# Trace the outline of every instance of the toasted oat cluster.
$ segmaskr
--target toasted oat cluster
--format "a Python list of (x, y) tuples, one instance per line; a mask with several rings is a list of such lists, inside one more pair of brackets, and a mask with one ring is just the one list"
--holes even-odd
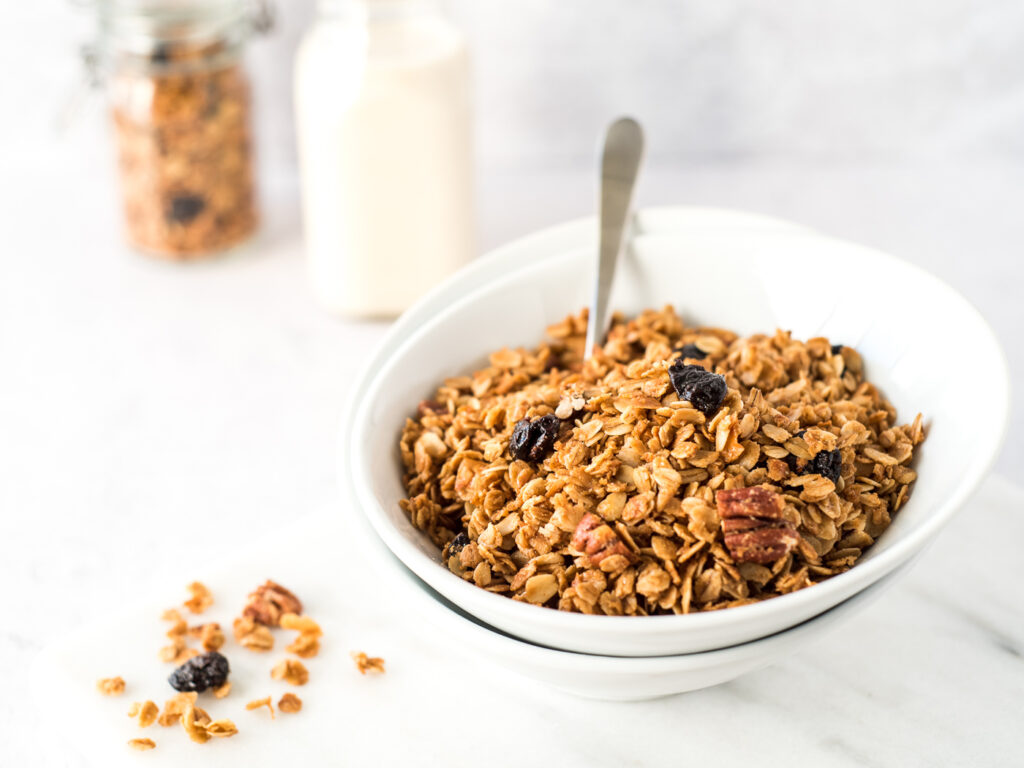
[[(228, 642), (218, 622), (211, 622), (190, 626), (178, 609), (168, 609), (160, 617), (171, 624), (165, 635), (173, 642), (160, 650), (159, 659), (178, 665), (166, 680), (178, 693), (166, 701), (162, 712), (153, 700), (134, 701), (127, 713), (143, 729), (157, 723), (163, 727), (181, 725), (190, 739), (198, 743), (205, 743), (214, 738), (228, 738), (238, 734), (238, 729), (232, 720), (224, 718), (214, 720), (196, 701), (207, 690), (219, 701), (231, 693), (230, 666), (227, 658), (218, 651)], [(273, 648), (273, 637), (270, 627), (298, 633), (285, 650), (303, 658), (312, 658), (318, 654), (323, 631), (317, 622), (307, 615), (296, 613), (302, 610), (302, 602), (285, 587), (269, 580), (250, 594), (243, 612), (233, 623), (235, 640), (243, 647), (259, 653)], [(295, 659), (285, 659), (271, 669), (271, 678), (297, 687), (307, 684), (311, 675), (305, 664)], [(214, 603), (212, 592), (200, 582), (193, 582), (187, 587), (191, 597), (183, 603), (192, 613), (201, 613)], [(127, 684), (120, 676), (98, 680), (97, 688), (103, 695), (116, 696), (124, 693)], [(287, 692), (279, 700), (278, 709), (289, 714), (298, 713), (304, 704), (294, 693)], [(247, 702), (245, 710), (268, 708), (272, 720), (276, 716), (271, 696)], [(128, 745), (137, 750), (148, 750), (157, 747), (152, 739), (138, 738), (129, 740)], [(383, 659), (369, 659), (370, 667), (383, 671)], [(188, 645), (192, 640), (200, 641), (206, 653)]]
[(742, 338), (724, 329), (686, 327), (670, 306), (627, 321), (616, 316), (606, 343), (584, 364), (585, 312), (548, 328), (552, 340), (531, 351), (503, 349), (491, 355), (490, 365), (468, 376), (448, 379), (405, 425), (400, 440), (408, 498), (401, 503), (415, 525), (431, 537), (451, 571), (482, 588), (523, 601), (588, 614), (645, 615), (711, 610), (746, 604), (804, 588), (852, 567), (905, 503), (916, 474), (909, 464), (924, 435), (920, 414), (910, 425), (898, 425), (895, 409), (865, 377), (859, 353), (821, 338), (798, 342), (786, 332)]

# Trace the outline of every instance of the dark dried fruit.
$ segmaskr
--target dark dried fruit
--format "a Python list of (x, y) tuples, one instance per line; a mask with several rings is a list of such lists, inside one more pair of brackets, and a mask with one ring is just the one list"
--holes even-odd
[(680, 357), (669, 367), (669, 375), (673, 387), (680, 398), (688, 401), (709, 418), (718, 411), (727, 393), (727, 387), (724, 377), (718, 374), (712, 373), (697, 365), (686, 365)]
[(786, 455), (785, 460), (791, 471), (802, 475), (807, 474), (818, 474), (836, 483), (841, 475), (841, 453), (839, 449), (829, 451), (820, 451), (809, 460), (800, 459), (792, 454)]
[(510, 453), (514, 459), (539, 463), (553, 450), (561, 422), (555, 415), (549, 414), (532, 421), (525, 419), (516, 422), (509, 446)]
[(195, 692), (200, 693), (210, 688), (218, 688), (226, 682), (230, 671), (228, 660), (223, 655), (216, 651), (211, 651), (190, 659), (175, 670), (167, 680), (175, 690), (183, 692)]
[(803, 474), (819, 474), (835, 483), (840, 478), (842, 462), (840, 449), (836, 449), (831, 451), (819, 451), (807, 464), (802, 473)]
[(468, 535), (464, 532), (459, 532), (448, 544), (443, 553), (445, 560), (454, 555), (458, 555), (470, 542)]
[(680, 355), (679, 359), (704, 359), (708, 354), (702, 350), (694, 343), (688, 343), (679, 348), (674, 351)]
[(835, 344), (831, 345), (831, 355), (835, 355), (840, 353), (843, 347), (843, 344)]
[(168, 217), (171, 221), (186, 224), (192, 220), (201, 213), (205, 206), (204, 198), (194, 195), (180, 195), (172, 198)]

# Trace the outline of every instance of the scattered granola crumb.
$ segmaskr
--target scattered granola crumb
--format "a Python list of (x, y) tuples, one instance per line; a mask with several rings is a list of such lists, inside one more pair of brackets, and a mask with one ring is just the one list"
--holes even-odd
[(144, 728), (148, 727), (156, 721), (160, 710), (154, 702), (148, 700), (144, 702), (134, 702), (131, 706), (128, 712), (128, 716), (132, 718), (138, 717), (138, 723), (139, 727)]
[(207, 651), (212, 651), (217, 650), (222, 647), (225, 641), (225, 637), (219, 623), (213, 622), (194, 626), (187, 629), (189, 636), (199, 639), (203, 647)]
[(288, 713), (296, 713), (300, 711), (302, 707), (302, 703), (301, 699), (292, 693), (288, 692), (282, 696), (278, 703), (278, 707), (281, 712)]
[(222, 685), (218, 687), (213, 690), (213, 695), (218, 699), (222, 699), (229, 695), (231, 688), (231, 682), (227, 681)]
[(172, 622), (171, 628), (167, 630), (166, 634), (167, 638), (176, 639), (185, 635), (188, 629), (188, 624), (177, 610), (172, 609), (165, 612), (163, 616), (164, 619)]
[(247, 603), (243, 611), (243, 616), (249, 618), (258, 623), (268, 626), (279, 626), (282, 615), (302, 613), (302, 603), (290, 590), (270, 580), (268, 580), (248, 596)]
[(322, 631), (318, 624), (308, 616), (291, 613), (287, 613), (282, 616), (280, 620), (280, 626), (284, 629), (297, 630), (301, 633), (318, 637), (322, 635)]
[(206, 729), (206, 725), (210, 724), (210, 719), (207, 713), (190, 702), (181, 716), (181, 722), (186, 732), (191, 740), (197, 743), (204, 743), (209, 740), (210, 736)]
[(259, 708), (265, 706), (269, 709), (272, 719), (275, 718), (274, 708), (270, 696), (264, 697), (266, 698), (250, 701), (245, 706), (246, 710), (254, 710)]
[(152, 739), (146, 738), (133, 738), (126, 743), (132, 748), (141, 751), (146, 751), (154, 749), (156, 745)]
[(215, 738), (225, 738), (233, 736), (237, 734), (238, 730), (233, 721), (229, 719), (221, 719), (208, 724), (205, 728), (208, 735)]
[(246, 617), (239, 617), (233, 623), (233, 630), (236, 641), (244, 647), (257, 652), (269, 651), (273, 648), (274, 640), (272, 635), (267, 627), (256, 623), (253, 619)]
[(275, 666), (271, 671), (271, 677), (276, 680), (283, 680), (288, 683), (293, 685), (300, 686), (305, 685), (309, 678), (309, 674), (307, 668), (299, 661), (290, 659), (286, 659)]
[(316, 635), (305, 633), (300, 633), (292, 643), (287, 646), (285, 650), (302, 658), (311, 658), (318, 654), (320, 647), (319, 639)]
[(187, 646), (184, 634), (173, 637), (172, 644), (161, 648), (158, 654), (158, 658), (164, 662), (179, 665), (198, 655), (199, 651), (193, 648)]
[(207, 587), (198, 581), (195, 581), (188, 585), (187, 589), (192, 597), (184, 602), (184, 606), (191, 612), (195, 614), (203, 613), (213, 602), (213, 597)]
[(125, 689), (125, 682), (120, 676), (102, 679), (97, 682), (97, 688), (103, 695), (110, 696), (114, 696), (121, 695)]
[(180, 721), (182, 715), (188, 707), (192, 705), (196, 702), (198, 695), (196, 692), (184, 692), (176, 695), (165, 702), (164, 709), (157, 721), (161, 726), (166, 727), (173, 725)]
[(365, 675), (368, 672), (374, 672), (382, 674), (385, 672), (385, 662), (383, 658), (377, 657), (368, 657), (364, 652), (352, 652), (351, 655), (360, 673)]

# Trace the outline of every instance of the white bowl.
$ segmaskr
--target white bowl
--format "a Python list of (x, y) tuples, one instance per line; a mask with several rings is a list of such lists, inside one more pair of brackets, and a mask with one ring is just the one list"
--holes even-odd
[[(753, 605), (689, 616), (611, 617), (570, 614), (514, 601), (481, 590), (448, 572), (429, 538), (413, 528), (397, 503), (404, 495), (396, 440), (404, 420), (444, 377), (472, 370), (486, 360), (487, 353), (502, 346), (535, 345), (543, 336), (545, 327), (587, 303), (593, 240), (574, 247), (567, 237), (537, 237), (504, 251), (519, 254), (522, 266), (512, 271), (474, 267), (487, 275), (476, 282), (456, 276), (427, 299), (389, 334), (377, 376), (355, 399), (346, 426), (354, 488), (363, 510), (383, 541), (413, 572), (462, 609), (491, 625), (532, 642), (579, 652), (628, 656), (658, 656), (694, 652), (740, 644), (797, 625), (852, 596), (908, 560), (939, 530), (979, 483), (999, 450), (1009, 405), (1006, 364), (995, 337), (979, 314), (948, 286), (919, 269), (877, 251), (784, 226), (727, 226), (678, 227), (689, 212), (661, 209), (635, 238), (632, 255), (621, 265), (612, 305), (629, 313), (673, 302), (688, 321), (727, 327), (745, 333), (787, 327), (799, 337), (823, 335), (857, 348), (865, 359), (869, 376), (881, 386), (906, 420), (923, 411), (931, 429), (916, 466), (920, 475), (910, 501), (856, 568), (811, 588)], [(979, 404), (975, 386), (952, 365), (965, 365), (986, 384)]]

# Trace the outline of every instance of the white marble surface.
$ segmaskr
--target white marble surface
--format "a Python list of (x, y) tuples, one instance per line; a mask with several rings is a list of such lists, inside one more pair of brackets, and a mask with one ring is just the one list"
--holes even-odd
[[(0, 288), (0, 467), (1, 582), (7, 585), (5, 618), (0, 624), (0, 675), (8, 689), (0, 701), (0, 765), (83, 766), (86, 760), (55, 739), (26, 702), (29, 662), (41, 647), (76, 626), (217, 561), (226, 546), (234, 549), (335, 498), (332, 458), (341, 399), (361, 355), (381, 336), (382, 324), (339, 323), (312, 307), (303, 283), (292, 183), (286, 178), (267, 183), (268, 226), (260, 242), (232, 259), (189, 267), (168, 266), (132, 256), (120, 247), (106, 189), (91, 178), (41, 164), (2, 190), (4, 255)], [(547, 738), (588, 759), (596, 753), (579, 733), (591, 717), (626, 719), (655, 751), (638, 753), (629, 741), (616, 753), (638, 765), (674, 763), (688, 755), (729, 765), (746, 751), (737, 723), (761, 737), (782, 723), (784, 736), (773, 749), (799, 748), (837, 765), (1010, 765), (1020, 761), (1013, 724), (1022, 712), (1022, 601), (1014, 589), (1020, 558), (1014, 544), (1024, 539), (1019, 506), (987, 515), (983, 511), (959, 518), (907, 580), (858, 619), (855, 640), (835, 634), (799, 659), (728, 686), (674, 702), (671, 726), (656, 717), (657, 705), (584, 709), (572, 700), (549, 694), (527, 695), (548, 717)], [(1012, 259), (1024, 233), (1017, 207), (1024, 171), (1008, 166), (795, 167), (754, 165), (651, 170), (641, 192), (642, 203), (691, 202), (739, 206), (784, 216), (895, 251), (938, 272), (979, 304), (1001, 334), (1015, 372), (1020, 403), (1022, 303), (1014, 299), (1024, 268)], [(482, 240), (487, 245), (588, 210), (593, 195), (589, 173), (503, 173), (482, 173)], [(1012, 475), (1023, 459), (1019, 408), (999, 467)], [(398, 724), (388, 738), (400, 742), (421, 732)], [(450, 711), (437, 716), (446, 734), (454, 730)]]
[[(553, 764), (603, 767), (676, 765), (695, 761), (717, 766), (775, 765), (866, 766), (1020, 765), (1015, 739), (1024, 687), (1019, 658), (1024, 648), (1024, 610), (1002, 591), (1006, 582), (991, 560), (1011, 561), (1024, 526), (1019, 513), (1024, 494), (993, 478), (917, 565), (875, 603), (804, 643), (777, 665), (709, 690), (628, 704), (577, 699), (525, 679), (447, 626), (438, 630), (415, 591), (381, 567), (380, 544), (367, 543), (349, 557), (337, 558), (338, 543), (373, 536), (367, 528), (329, 506), (248, 547), (189, 572), (209, 586), (217, 599), (204, 618), (227, 623), (257, 576), (267, 573), (296, 590), (326, 631), (320, 655), (306, 661), (311, 680), (297, 692), (304, 701), (303, 713), (269, 722), (266, 712), (244, 712), (244, 702), (267, 695), (280, 696), (287, 686), (268, 679), (267, 670), (284, 657), (282, 632), (272, 653), (254, 654), (230, 646), (232, 692), (223, 702), (204, 696), (201, 704), (214, 718), (229, 717), (239, 726), (239, 737), (198, 748), (178, 728), (143, 732), (157, 742), (157, 750), (140, 758), (124, 742), (143, 733), (123, 715), (129, 701), (151, 698), (161, 703), (169, 692), (153, 650), (162, 643), (160, 612), (183, 598), (181, 576), (159, 584), (123, 612), (64, 639), (45, 658), (35, 691), (50, 716), (65, 724), (60, 735), (91, 765), (176, 767), (201, 758), (204, 765), (272, 768), (296, 761), (319, 766), (445, 766), (449, 768)], [(389, 670), (383, 678), (360, 678), (347, 656), (350, 648), (385, 657)], [(118, 672), (129, 684), (122, 698), (99, 699), (93, 687), (96, 676)], [(526, 735), (519, 747), (497, 746), (493, 730), (499, 718), (512, 718), (504, 742)], [(993, 547), (972, 532), (997, 528), (1005, 534)]]

